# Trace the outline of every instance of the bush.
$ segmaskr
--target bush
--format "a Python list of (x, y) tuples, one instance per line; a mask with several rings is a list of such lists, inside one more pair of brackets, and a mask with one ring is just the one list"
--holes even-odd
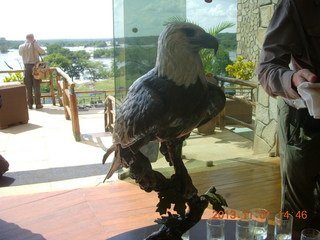
[(238, 79), (244, 80), (248, 80), (252, 78), (254, 74), (255, 65), (253, 61), (244, 62), (243, 58), (239, 56), (239, 57), (236, 58), (237, 61), (232, 64), (227, 66), (226, 69), (227, 72), (230, 77), (234, 77)]
[(20, 82), (22, 83), (24, 79), (24, 75), (21, 73), (9, 73), (9, 78), (7, 75), (4, 79), (3, 82)]

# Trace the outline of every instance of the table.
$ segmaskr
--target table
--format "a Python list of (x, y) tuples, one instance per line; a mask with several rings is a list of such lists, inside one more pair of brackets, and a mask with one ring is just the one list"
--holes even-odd
[(29, 119), (25, 86), (18, 83), (17, 84), (11, 83), (4, 83), (0, 85), (0, 129), (4, 129), (9, 127), (11, 125), (21, 123), (27, 123)]
[[(149, 226), (123, 233), (118, 235), (111, 238), (108, 239), (110, 240), (142, 240), (148, 236), (153, 232), (157, 231), (159, 229), (159, 225), (151, 225), (153, 226)], [(190, 230), (190, 240), (195, 240), (206, 239), (206, 220), (202, 220)], [(235, 240), (235, 227), (236, 221), (232, 220), (226, 220), (225, 223), (225, 240)], [(270, 225), (269, 224), (268, 233), (268, 238), (266, 239), (270, 240), (274, 239), (273, 237), (274, 227)]]

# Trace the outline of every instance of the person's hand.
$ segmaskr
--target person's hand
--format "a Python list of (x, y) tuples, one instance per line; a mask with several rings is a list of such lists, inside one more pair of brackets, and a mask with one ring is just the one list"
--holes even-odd
[(318, 77), (313, 73), (310, 70), (306, 69), (302, 69), (293, 74), (292, 81), (293, 86), (298, 87), (301, 83), (305, 82), (309, 82), (313, 83), (316, 82)]

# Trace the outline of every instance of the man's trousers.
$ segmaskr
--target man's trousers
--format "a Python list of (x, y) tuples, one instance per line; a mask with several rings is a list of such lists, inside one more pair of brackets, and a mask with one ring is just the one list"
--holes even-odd
[(282, 184), (281, 212), (288, 212), (294, 216), (294, 229), (300, 231), (307, 227), (311, 227), (320, 229), (319, 196), (320, 150), (320, 120), (313, 119), (309, 114), (307, 109), (296, 109), (287, 105), (283, 99), (278, 97), (278, 116), (280, 149)]

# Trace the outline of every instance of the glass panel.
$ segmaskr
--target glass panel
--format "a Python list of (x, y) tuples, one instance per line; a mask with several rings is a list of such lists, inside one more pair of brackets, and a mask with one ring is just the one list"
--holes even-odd
[[(156, 57), (157, 43), (157, 39), (164, 26), (165, 22), (174, 17), (182, 19), (187, 19), (201, 26), (207, 31), (212, 31), (219, 30), (219, 23), (233, 23), (233, 26), (227, 28), (221, 32), (226, 34), (217, 36), (220, 41), (220, 49), (218, 52), (219, 56), (214, 57), (212, 51), (204, 54), (211, 54), (213, 58), (209, 58), (209, 62), (205, 63), (206, 71), (219, 75), (226, 75), (225, 66), (231, 63), (235, 60), (236, 52), (236, 38), (237, 0), (212, 0), (212, 2), (203, 0), (178, 0), (174, 1), (170, 0), (153, 1), (147, 0), (114, 0), (114, 28), (115, 62), (114, 66), (115, 74), (115, 85), (116, 91), (115, 95), (118, 100), (123, 99), (128, 89), (134, 81), (154, 67)], [(231, 36), (225, 33), (232, 33)]]
[(114, 66), (115, 72), (115, 97), (119, 100), (123, 99), (132, 82), (153, 68), (155, 64), (157, 45), (157, 40), (160, 33), (164, 27), (164, 24), (169, 18), (179, 16), (177, 17), (186, 18), (186, 0), (163, 0), (159, 1), (141, 0), (114, 0), (114, 33), (115, 55), (115, 62)]
[(221, 76), (228, 76), (225, 67), (236, 59), (236, 49), (237, 41), (236, 43), (237, 21), (237, 0), (214, 0), (207, 2), (204, 0), (187, 0), (187, 19), (192, 22), (198, 24), (208, 32), (217, 37), (219, 41), (219, 50), (215, 57), (211, 50), (202, 50), (202, 57), (205, 69), (206, 72)]

